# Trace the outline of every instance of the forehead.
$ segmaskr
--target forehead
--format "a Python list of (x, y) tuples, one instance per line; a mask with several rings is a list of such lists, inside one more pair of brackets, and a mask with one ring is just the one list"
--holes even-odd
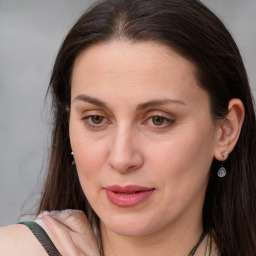
[(175, 67), (187, 69), (185, 70), (194, 73), (195, 69), (193, 64), (170, 48), (151, 41), (147, 42), (138, 42), (134, 43), (129, 41), (117, 40), (107, 42), (94, 45), (83, 51), (76, 59), (74, 64), (73, 75), (82, 68), (89, 71), (98, 72), (125, 73), (130, 72), (148, 70), (153, 70), (158, 71), (166, 68), (166, 62), (169, 66), (168, 71), (178, 72)]
[[(195, 96), (200, 90), (196, 77), (195, 67), (191, 62), (180, 55), (170, 48), (153, 42), (148, 42), (132, 43), (128, 41), (123, 41), (117, 40), (109, 42), (95, 45), (87, 49), (78, 56), (74, 64), (73, 72), (71, 82), (71, 97), (84, 91), (87, 94), (96, 94), (105, 98), (113, 94), (128, 98), (140, 95), (150, 98), (155, 97), (161, 97), (167, 93), (172, 97), (185, 99)], [(120, 94), (125, 90), (125, 95)]]

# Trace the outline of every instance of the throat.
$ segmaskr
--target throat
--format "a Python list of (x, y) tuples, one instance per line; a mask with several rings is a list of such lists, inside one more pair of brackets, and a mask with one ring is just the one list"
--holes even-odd
[(103, 250), (101, 256), (131, 256), (129, 255), (138, 256), (146, 255), (155, 256), (194, 256), (198, 255), (202, 256), (206, 255), (207, 239), (208, 236), (206, 232), (200, 234), (198, 231), (197, 239), (195, 239), (195, 235), (193, 236), (180, 236), (174, 235), (171, 237), (166, 234), (162, 234), (158, 236), (160, 234), (153, 234), (142, 236), (137, 236), (125, 235), (119, 234), (114, 231), (109, 229), (101, 222), (100, 228), (101, 227), (102, 244)]

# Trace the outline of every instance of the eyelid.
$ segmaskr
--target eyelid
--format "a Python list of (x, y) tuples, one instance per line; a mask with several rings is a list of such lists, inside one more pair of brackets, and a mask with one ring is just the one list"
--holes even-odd
[(159, 113), (159, 111), (150, 111), (150, 113), (147, 113), (145, 120), (142, 124), (144, 124), (150, 120), (151, 119), (152, 121), (152, 118), (157, 117), (163, 118), (166, 122), (167, 120), (167, 124), (160, 125), (156, 125), (152, 124), (153, 127), (155, 128), (159, 128), (159, 129), (168, 127), (168, 126), (172, 125), (175, 121), (176, 120), (174, 116), (173, 118), (173, 115), (163, 113)]
[(153, 110), (151, 110), (147, 112), (145, 116), (146, 116), (145, 119), (146, 119), (157, 116), (171, 120), (175, 120), (176, 119), (174, 115), (172, 113), (168, 113), (165, 111)]
[[(151, 110), (147, 112), (146, 111), (142, 124), (145, 125), (151, 126), (152, 128), (161, 129), (166, 128), (173, 124), (174, 123), (176, 119), (172, 114), (157, 110)], [(104, 113), (100, 111), (96, 110), (91, 110), (84, 113), (83, 112), (83, 116), (81, 119), (84, 123), (85, 125), (89, 127), (98, 129), (106, 127), (106, 125), (112, 124), (110, 117)], [(147, 123), (155, 117), (159, 117), (163, 119), (164, 119), (164, 123), (159, 125), (155, 124), (151, 121), (153, 123)], [(102, 122), (98, 123), (98, 124), (91, 121), (91, 118), (96, 116), (97, 117), (102, 117)]]
[[(89, 114), (87, 115), (82, 117), (81, 119), (85, 124), (86, 125), (93, 128), (100, 128), (104, 126), (105, 124), (109, 124), (111, 123), (108, 118), (107, 119), (104, 115), (96, 114)], [(104, 118), (103, 119), (103, 121), (101, 123), (97, 124), (89, 121), (90, 118), (95, 117), (95, 116), (100, 117)]]

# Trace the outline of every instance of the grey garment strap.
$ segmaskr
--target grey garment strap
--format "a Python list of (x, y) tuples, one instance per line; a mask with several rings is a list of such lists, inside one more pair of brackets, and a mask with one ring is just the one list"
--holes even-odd
[(21, 224), (26, 225), (32, 232), (44, 248), (48, 254), (50, 256), (61, 256), (61, 255), (53, 243), (50, 238), (45, 231), (40, 225), (35, 222), (31, 221), (25, 221), (18, 224)]

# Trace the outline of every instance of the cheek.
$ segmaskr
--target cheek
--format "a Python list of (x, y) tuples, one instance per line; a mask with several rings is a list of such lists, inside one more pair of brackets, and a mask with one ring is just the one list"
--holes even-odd
[(76, 142), (72, 144), (74, 152), (76, 165), (78, 172), (82, 174), (85, 177), (95, 176), (101, 169), (101, 168), (104, 164), (106, 161), (106, 149), (105, 145), (101, 145), (104, 143), (97, 143), (91, 144), (89, 140), (84, 140), (84, 143), (81, 143), (81, 139), (80, 141), (76, 143)]
[(72, 149), (74, 153), (76, 167), (79, 177), (81, 185), (85, 187), (84, 183), (86, 183), (90, 180), (95, 178), (102, 166), (106, 161), (107, 152), (106, 147), (104, 140), (96, 140), (86, 132), (84, 127), (80, 124), (74, 121), (70, 123), (70, 141)]
[[(153, 177), (153, 180), (157, 181), (160, 200), (156, 203), (156, 207), (162, 214), (168, 212), (170, 217), (175, 219), (183, 212), (190, 207), (199, 207), (196, 209), (201, 209), (204, 198), (205, 192), (208, 182), (209, 171), (213, 156), (213, 143), (211, 138), (210, 134), (196, 128), (192, 130), (190, 126), (189, 133), (184, 130), (180, 133), (182, 134), (175, 133), (175, 139), (170, 137), (168, 142), (162, 143), (157, 147), (152, 147), (148, 152), (151, 157), (148, 163), (150, 172), (149, 176)], [(188, 134), (185, 137), (184, 134)], [(162, 202), (165, 202), (164, 206)]]
[(97, 197), (96, 196), (99, 188), (98, 188), (97, 184), (99, 184), (99, 175), (101, 171), (104, 164), (105, 160), (104, 156), (105, 152), (103, 149), (102, 145), (91, 145), (89, 140), (84, 140), (84, 143), (81, 143), (81, 140), (77, 142), (74, 139), (73, 147), (74, 145), (74, 152), (77, 172), (82, 189), (87, 198), (88, 199)]
[[(163, 183), (176, 183), (175, 187), (179, 187), (180, 189), (184, 189), (192, 184), (199, 185), (198, 183), (203, 183), (207, 179), (214, 153), (214, 133), (211, 127), (205, 127), (201, 129), (196, 126), (185, 125), (177, 132), (173, 133), (174, 135), (166, 139), (165, 142), (153, 147), (148, 147), (148, 155), (152, 156), (149, 161), (150, 170), (155, 170), (155, 174), (159, 177), (161, 173)], [(176, 185), (180, 183), (180, 186)]]

